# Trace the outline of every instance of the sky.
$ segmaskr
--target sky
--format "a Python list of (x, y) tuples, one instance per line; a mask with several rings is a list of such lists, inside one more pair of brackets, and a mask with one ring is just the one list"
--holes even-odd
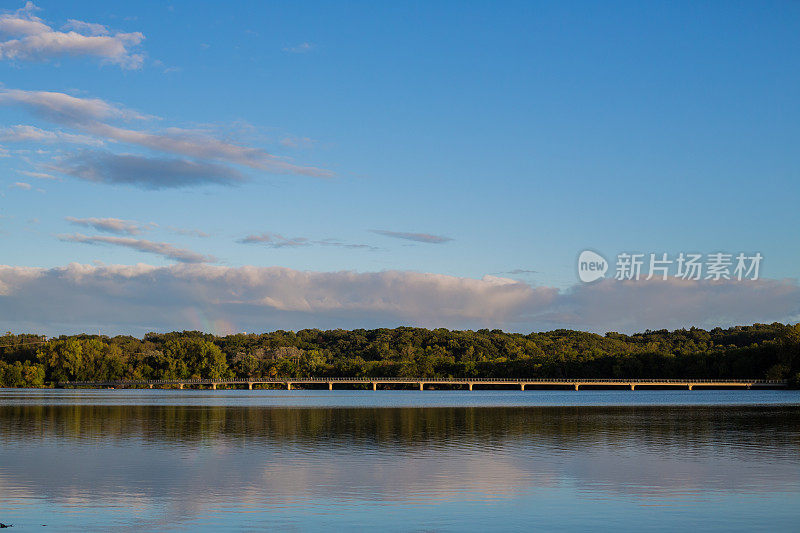
[[(108, 334), (195, 329), (221, 334), (281, 329), (419, 326), (530, 332), (565, 327), (599, 332), (688, 327), (710, 327), (800, 319), (798, 226), (800, 187), (800, 5), (795, 2), (330, 2), (288, 3), (246, 2), (38, 2), (0, 2), (0, 323), (3, 330), (49, 334), (101, 331)], [(677, 257), (681, 253), (762, 255), (757, 277), (712, 279), (681, 280), (674, 262), (668, 279), (614, 279), (621, 253)], [(587, 284), (578, 279), (578, 257), (592, 249), (608, 262), (606, 276)]]

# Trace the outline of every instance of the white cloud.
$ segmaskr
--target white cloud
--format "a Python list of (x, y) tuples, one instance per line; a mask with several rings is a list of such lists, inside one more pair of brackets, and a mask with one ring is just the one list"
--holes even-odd
[(144, 39), (144, 35), (139, 32), (126, 33), (122, 32), (112, 32), (104, 25), (74, 20), (70, 20), (63, 28), (69, 31), (56, 31), (33, 13), (38, 9), (32, 2), (28, 2), (24, 7), (13, 12), (0, 15), (0, 35), (6, 36), (6, 40), (0, 41), (0, 59), (16, 61), (44, 61), (64, 56), (93, 56), (126, 69), (139, 69), (145, 60), (143, 55), (134, 51)]
[(12, 13), (8, 13), (0, 16), (0, 33), (15, 37), (45, 33), (52, 29), (32, 14), (39, 9), (29, 0), (24, 7)]
[(119, 246), (157, 255), (173, 260), (184, 263), (194, 263), (215, 262), (216, 258), (209, 255), (204, 255), (185, 249), (178, 248), (168, 243), (123, 237), (101, 236), (88, 236), (81, 234), (71, 234), (69, 235), (58, 235), (59, 239), (66, 242), (74, 242), (90, 244), (106, 244)]
[[(39, 321), (43, 328), (53, 321), (69, 320), (75, 325), (103, 322), (130, 331), (143, 327), (179, 328), (189, 324), (191, 317), (200, 313), (212, 320), (230, 320), (251, 330), (304, 325), (358, 325), (382, 323), (455, 324), (468, 322), (483, 325), (502, 323), (523, 306), (544, 304), (554, 296), (552, 289), (536, 289), (508, 280), (488, 277), (480, 280), (411, 272), (356, 273), (352, 272), (304, 272), (278, 267), (218, 267), (206, 265), (174, 265), (169, 267), (135, 266), (95, 266), (74, 264), (64, 268), (40, 269), (21, 267), (0, 267), (0, 290), (5, 296), (0, 299), (0, 310), (17, 309), (14, 315), (20, 321)], [(41, 294), (51, 294), (50, 304), (63, 312), (54, 313), (37, 300)]]
[(30, 190), (32, 187), (31, 185), (25, 182), (16, 182), (11, 185), (10, 184), (10, 188), (14, 188), (26, 190)]
[(274, 329), (384, 327), (403, 325), (458, 328), (498, 327), (509, 330), (526, 331), (568, 327), (598, 331), (632, 331), (690, 326), (712, 327), (746, 323), (797, 320), (800, 313), (800, 288), (795, 281), (765, 280), (721, 283), (658, 281), (626, 283), (608, 280), (564, 291), (491, 276), (477, 279), (425, 273), (393, 271), (365, 273), (350, 272), (307, 272), (278, 267), (228, 267), (199, 264), (177, 264), (165, 267), (73, 264), (65, 267), (48, 269), (25, 267), (0, 266), (0, 315), (10, 317), (5, 326), (54, 333), (83, 330), (89, 324), (113, 331), (141, 334), (146, 331), (203, 328), (217, 320), (235, 324), (237, 330), (262, 331)]

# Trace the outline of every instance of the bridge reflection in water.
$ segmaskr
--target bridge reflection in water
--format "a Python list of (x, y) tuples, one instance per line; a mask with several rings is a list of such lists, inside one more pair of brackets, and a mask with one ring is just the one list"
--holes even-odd
[(426, 387), (449, 388), (465, 388), (472, 391), (476, 385), (482, 388), (503, 387), (513, 387), (523, 391), (527, 388), (570, 388), (576, 391), (583, 387), (602, 388), (628, 388), (632, 390), (639, 388), (682, 388), (690, 390), (697, 388), (760, 388), (764, 389), (787, 388), (787, 382), (782, 380), (774, 380), (670, 379), (535, 379), (513, 378), (374, 378), (311, 377), (307, 378), (284, 378), (215, 380), (210, 379), (162, 380), (117, 381), (74, 381), (57, 383), (59, 387), (171, 388), (206, 387), (215, 390), (220, 386), (235, 388), (245, 386), (252, 391), (254, 385), (280, 386), (289, 390), (297, 386), (326, 386), (330, 390), (334, 390), (334, 384), (348, 386), (371, 386), (372, 390), (378, 390), (379, 384), (383, 388), (412, 387), (422, 391)]

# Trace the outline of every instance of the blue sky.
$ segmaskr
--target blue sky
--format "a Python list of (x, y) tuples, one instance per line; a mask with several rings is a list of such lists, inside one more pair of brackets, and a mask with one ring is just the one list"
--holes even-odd
[[(10, 328), (81, 330), (101, 326), (120, 332), (205, 326), (187, 318), (143, 324), (136, 316), (119, 316), (109, 323), (100, 312), (71, 320), (81, 290), (65, 272), (71, 262), (91, 267), (94, 278), (108, 279), (108, 268), (145, 263), (175, 277), (188, 268), (207, 283), (211, 272), (240, 275), (243, 268), (282, 268), (315, 276), (347, 272), (357, 278), (337, 281), (334, 297), (291, 304), (276, 298), (272, 277), (246, 311), (240, 299), (186, 300), (170, 316), (205, 315), (211, 330), (393, 325), (494, 326), (524, 331), (560, 326), (597, 330), (732, 324), (744, 321), (793, 320), (800, 314), (797, 286), (800, 111), (800, 5), (790, 2), (758, 3), (363, 2), (359, 3), (132, 3), (40, 1), (33, 5), (4, 1), (0, 37), (0, 147), (0, 236), (3, 246), (0, 300)], [(619, 301), (621, 318), (589, 319), (610, 306), (599, 294), (595, 312), (581, 308), (575, 266), (577, 255), (588, 247), (612, 260), (618, 252), (760, 252), (764, 257), (760, 276), (772, 286), (680, 287), (688, 301), (713, 300), (708, 306), (684, 312), (687, 300), (663, 301), (640, 286)], [(488, 309), (486, 315), (456, 312), (405, 277), (402, 293), (422, 292), (412, 306), (399, 305), (386, 281), (357, 290), (349, 284), (387, 272), (440, 276), (462, 308)], [(61, 323), (31, 301), (43, 276), (62, 280), (49, 290), (64, 290)], [(483, 291), (512, 290), (526, 303), (483, 297)], [(734, 299), (767, 298), (733, 312), (719, 291)], [(624, 290), (607, 279), (591, 289), (597, 294)], [(640, 320), (642, 308), (671, 310)], [(225, 285), (224, 294), (244, 292), (244, 287)], [(289, 284), (293, 298), (309, 288)], [(121, 307), (131, 303), (104, 291)], [(538, 290), (551, 295), (529, 301)]]

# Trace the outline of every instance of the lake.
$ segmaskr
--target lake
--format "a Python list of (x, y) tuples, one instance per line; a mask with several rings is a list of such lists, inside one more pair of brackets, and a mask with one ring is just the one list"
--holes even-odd
[(0, 390), (0, 522), (15, 525), (12, 531), (203, 530), (282, 530), (483, 531), (516, 529), (581, 530), (800, 530), (800, 391), (598, 391), (374, 391)]

